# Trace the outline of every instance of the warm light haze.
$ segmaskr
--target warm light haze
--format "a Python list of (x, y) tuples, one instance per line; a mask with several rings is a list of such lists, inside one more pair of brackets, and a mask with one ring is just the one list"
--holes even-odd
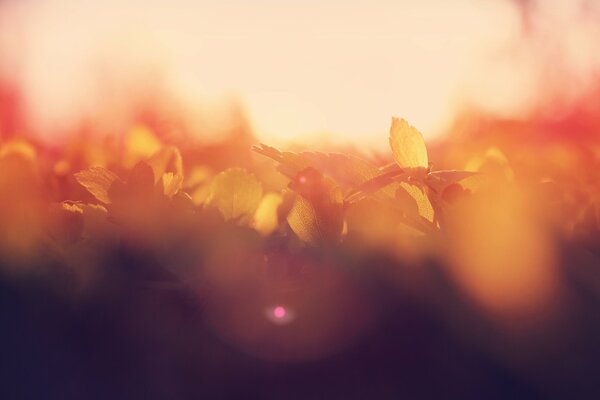
[[(234, 98), (240, 101), (259, 139), (278, 144), (322, 141), (359, 144), (378, 149), (386, 148), (384, 133), (393, 114), (403, 116), (421, 128), (427, 138), (433, 138), (447, 129), (457, 111), (470, 106), (513, 117), (525, 111), (548, 86), (548, 73), (551, 68), (566, 68), (576, 76), (566, 90), (577, 91), (598, 64), (599, 52), (593, 52), (598, 32), (593, 1), (584, 12), (580, 1), (556, 0), (540, 2), (526, 27), (516, 0), (337, 1), (294, 0), (171, 1), (164, 0), (134, 1), (6, 0), (0, 3), (0, 71), (21, 81), (37, 126), (63, 128), (110, 98), (114, 108), (121, 108), (127, 93), (149, 86), (167, 88), (187, 110), (191, 121), (202, 119), (202, 123), (217, 127), (228, 122), (220, 109)], [(114, 110), (105, 110), (110, 115), (119, 114)]]

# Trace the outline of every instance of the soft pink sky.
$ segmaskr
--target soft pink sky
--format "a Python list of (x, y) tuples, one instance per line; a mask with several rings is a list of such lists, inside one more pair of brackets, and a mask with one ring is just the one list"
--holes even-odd
[(599, 65), (597, 17), (584, 19), (580, 0), (547, 0), (540, 2), (534, 22), (534, 36), (522, 37), (521, 16), (511, 0), (392, 1), (240, 0), (219, 1), (121, 0), (48, 0), (4, 1), (0, 7), (0, 69), (18, 77), (24, 86), (28, 101), (40, 126), (66, 126), (80, 113), (96, 107), (99, 71), (110, 74), (115, 85), (133, 81), (142, 86), (159, 78), (193, 109), (212, 110), (231, 96), (241, 99), (260, 139), (277, 144), (291, 140), (300, 141), (323, 134), (333, 141), (366, 144), (377, 149), (386, 146), (386, 132), (392, 115), (407, 118), (430, 138), (443, 131), (458, 108), (471, 104), (502, 115), (515, 116), (527, 109), (546, 85), (552, 61), (571, 72), (571, 79), (565, 89), (565, 96), (575, 96)]

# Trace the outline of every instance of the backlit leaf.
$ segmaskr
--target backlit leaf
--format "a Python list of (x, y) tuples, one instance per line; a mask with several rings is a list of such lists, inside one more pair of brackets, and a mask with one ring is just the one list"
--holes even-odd
[(354, 187), (359, 185), (379, 175), (379, 170), (376, 166), (365, 160), (357, 156), (338, 153), (304, 152), (300, 154), (309, 165), (339, 183), (347, 186)]
[(182, 186), (183, 178), (181, 175), (175, 175), (173, 172), (163, 173), (162, 177), (163, 193), (168, 197), (172, 197), (180, 190)]
[(389, 140), (393, 155), (395, 160), (400, 167), (415, 168), (428, 168), (428, 158), (426, 146), (422, 135), (417, 129), (412, 126), (404, 119), (393, 118), (391, 127)]
[(157, 181), (166, 173), (173, 173), (173, 175), (178, 176), (183, 180), (183, 167), (181, 154), (177, 148), (173, 146), (165, 146), (151, 156), (145, 161), (153, 168), (155, 179)]
[(301, 196), (297, 196), (294, 204), (287, 217), (288, 224), (292, 230), (302, 241), (313, 244), (328, 242), (334, 242), (339, 239), (342, 233), (344, 224), (342, 204), (331, 204), (330, 209), (318, 209), (306, 199)]
[(400, 182), (399, 184), (401, 188), (405, 190), (416, 202), (418, 207), (418, 214), (429, 221), (433, 221), (434, 217), (434, 211), (431, 203), (425, 192), (419, 187), (415, 185), (404, 182)]
[(402, 209), (405, 214), (414, 216), (419, 214), (419, 207), (416, 200), (411, 193), (408, 192), (407, 189), (400, 185), (399, 185), (395, 193), (396, 200)]
[(109, 189), (114, 182), (119, 179), (117, 175), (103, 167), (92, 167), (74, 174), (76, 180), (80, 184), (97, 199), (101, 202), (108, 204), (111, 202), (108, 192)]
[(291, 178), (309, 166), (300, 154), (289, 152), (282, 152), (273, 147), (262, 144), (261, 145), (252, 147), (255, 152), (279, 162), (278, 170), (283, 174)]
[(244, 170), (239, 168), (232, 168), (218, 174), (211, 183), (209, 195), (207, 200), (208, 204), (217, 208), (226, 220), (235, 220), (245, 223), (249, 223), (261, 200), (262, 196), (262, 188), (261, 184), (255, 177)]
[(356, 190), (351, 193), (346, 199), (347, 202), (353, 202), (358, 201), (371, 194), (374, 194), (379, 191), (385, 192), (386, 195), (393, 198), (395, 194), (395, 189), (389, 186), (396, 181), (398, 177), (406, 173), (402, 170), (398, 169), (396, 170), (391, 170), (376, 176), (373, 178), (366, 181), (362, 184), (358, 186)]
[(375, 165), (357, 156), (338, 153), (306, 152), (297, 153), (287, 152), (282, 152), (272, 147), (261, 145), (253, 148), (255, 151), (280, 163), (279, 170), (285, 175), (291, 178), (295, 177), (299, 173), (307, 168), (312, 168), (318, 171), (322, 174), (331, 178), (335, 181), (346, 186), (355, 187), (379, 175), (380, 171)]

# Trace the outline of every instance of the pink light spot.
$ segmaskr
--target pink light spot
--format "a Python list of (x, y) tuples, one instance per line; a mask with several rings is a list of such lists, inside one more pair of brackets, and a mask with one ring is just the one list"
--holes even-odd
[(306, 183), (307, 179), (305, 176), (300, 176), (299, 178), (299, 182), (302, 184)]
[(276, 318), (281, 319), (285, 317), (287, 313), (285, 308), (281, 306), (278, 306), (273, 309), (273, 314)]

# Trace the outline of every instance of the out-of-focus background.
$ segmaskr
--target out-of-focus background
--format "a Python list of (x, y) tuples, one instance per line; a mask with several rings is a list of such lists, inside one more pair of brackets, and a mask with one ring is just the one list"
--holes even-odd
[(108, 131), (120, 129), (121, 120), (137, 100), (151, 98), (182, 110), (187, 123), (198, 136), (212, 140), (219, 137), (231, 120), (231, 104), (238, 104), (260, 140), (276, 144), (322, 142), (353, 144), (379, 150), (387, 148), (386, 132), (391, 114), (404, 117), (421, 129), (429, 140), (448, 131), (461, 111), (475, 109), (503, 118), (518, 119), (547, 102), (549, 114), (559, 114), (597, 85), (600, 62), (600, 3), (592, 0), (504, 0), (344, 1), (286, 0), (175, 1), (7, 0), (0, 1), (0, 76), (5, 104), (15, 106), (9, 97), (18, 95), (33, 130), (46, 139), (54, 139), (88, 117)]
[(427, 0), (415, 1), (133, 0), (0, 0), (0, 371), (0, 398), (87, 399), (253, 398), (268, 399), (599, 399), (600, 325), (600, 0)]

